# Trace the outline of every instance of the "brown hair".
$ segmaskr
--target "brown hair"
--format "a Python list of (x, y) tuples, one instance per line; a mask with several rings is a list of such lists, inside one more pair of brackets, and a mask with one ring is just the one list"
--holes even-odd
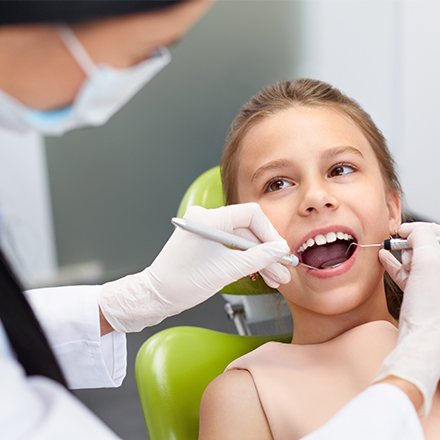
[[(395, 164), (387, 146), (386, 140), (381, 132), (376, 126), (368, 113), (364, 111), (358, 103), (327, 83), (311, 79), (299, 79), (297, 80), (280, 82), (267, 86), (250, 99), (241, 109), (233, 121), (226, 139), (221, 162), (222, 180), (227, 204), (238, 202), (237, 197), (236, 181), (238, 169), (238, 156), (243, 138), (251, 127), (263, 119), (294, 106), (315, 106), (331, 108), (342, 113), (347, 116), (357, 125), (369, 142), (378, 161), (385, 184), (390, 191), (397, 191), (400, 196), (402, 193), (401, 186), (395, 168)], [(393, 317), (398, 318), (402, 299), (402, 292), (385, 272), (384, 280), (388, 306), (389, 310)]]

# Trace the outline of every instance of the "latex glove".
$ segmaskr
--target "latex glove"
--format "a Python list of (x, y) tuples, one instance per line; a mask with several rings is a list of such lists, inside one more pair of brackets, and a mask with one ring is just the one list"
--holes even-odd
[(101, 310), (107, 320), (116, 331), (123, 332), (141, 331), (144, 327), (156, 324), (168, 316), (175, 315), (204, 301), (227, 285), (243, 277), (260, 271), (268, 284), (275, 288), (290, 281), (290, 271), (278, 261), (290, 251), (286, 242), (278, 233), (256, 203), (249, 203), (213, 209), (209, 209), (193, 206), (187, 212), (184, 217), (228, 232), (257, 237), (263, 243), (246, 251), (229, 249), (224, 245), (207, 240), (194, 234), (180, 229), (176, 229), (152, 265), (141, 272), (103, 285), (99, 298)]
[(381, 369), (375, 381), (381, 380), (388, 376), (392, 375), (405, 379), (417, 386), (423, 395), (424, 399), (423, 415), (427, 414), (431, 406), (433, 396), (440, 378), (440, 246), (436, 237), (440, 232), (440, 225), (419, 222), (404, 224), (398, 230), (400, 237), (407, 238), (413, 250), (405, 253), (404, 264), (400, 264), (393, 256), (386, 251), (380, 250), (379, 257), (389, 275), (405, 290), (399, 320), (399, 335), (397, 345), (385, 360)]

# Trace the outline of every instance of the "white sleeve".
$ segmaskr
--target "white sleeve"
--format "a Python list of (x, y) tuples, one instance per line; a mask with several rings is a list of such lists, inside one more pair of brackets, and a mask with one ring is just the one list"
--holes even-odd
[(9, 440), (29, 439), (38, 440), (79, 439), (83, 438), (90, 439), (114, 440), (119, 438), (86, 408), (68, 391), (58, 384), (46, 378), (37, 376), (29, 377), (25, 375), (20, 365), (13, 358), (0, 357), (0, 437)]
[(120, 385), (126, 373), (126, 343), (125, 334), (113, 332), (101, 337), (97, 296), (101, 286), (70, 286), (39, 289), (27, 291), (26, 295), (49, 340), (51, 346), (60, 364), (70, 388), (74, 389), (87, 388), (114, 387)]
[(397, 387), (390, 384), (376, 384), (369, 387), (350, 402), (322, 427), (316, 431), (302, 438), (304, 440), (349, 440), (353, 439), (360, 440), (421, 440), (425, 438), (419, 418), (412, 404), (406, 394)]

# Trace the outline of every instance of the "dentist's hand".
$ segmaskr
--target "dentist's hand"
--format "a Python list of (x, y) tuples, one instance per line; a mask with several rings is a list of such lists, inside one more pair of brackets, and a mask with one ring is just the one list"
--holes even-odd
[(278, 233), (256, 203), (248, 203), (213, 209), (206, 209), (199, 207), (191, 207), (184, 217), (228, 232), (238, 234), (247, 238), (255, 237), (263, 243), (245, 251), (230, 249), (221, 244), (209, 241), (192, 233), (176, 229), (152, 265), (141, 272), (103, 285), (99, 300), (101, 311), (112, 327), (118, 332), (134, 332), (159, 322), (168, 316), (175, 315), (204, 301), (230, 283), (255, 272), (260, 272), (267, 284), (275, 288), (290, 281), (290, 271), (277, 261), (290, 252), (289, 247), (286, 242)]
[(428, 414), (440, 377), (440, 245), (436, 239), (440, 233), (440, 225), (425, 223), (408, 223), (401, 226), (398, 231), (400, 236), (408, 239), (413, 251), (407, 251), (402, 256), (403, 264), (400, 264), (389, 252), (381, 250), (378, 257), (389, 274), (404, 291), (404, 295), (399, 320), (399, 335), (396, 347), (385, 360), (376, 381), (392, 376), (404, 379), (414, 384), (422, 392), (424, 399), (423, 414)]

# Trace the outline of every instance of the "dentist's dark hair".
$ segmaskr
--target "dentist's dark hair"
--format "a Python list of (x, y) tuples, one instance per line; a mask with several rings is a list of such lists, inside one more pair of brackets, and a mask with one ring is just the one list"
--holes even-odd
[(66, 381), (59, 365), (50, 347), (47, 339), (37, 319), (25, 297), (18, 281), (0, 248), (0, 319), (11, 346), (24, 370), (28, 376), (38, 375), (47, 377), (66, 387), (67, 387)]
[[(388, 148), (385, 138), (368, 113), (354, 100), (345, 95), (341, 91), (327, 83), (312, 79), (299, 79), (295, 80), (279, 82), (268, 86), (263, 89), (242, 106), (238, 114), (233, 121), (226, 139), (221, 164), (222, 180), (226, 203), (238, 203), (237, 184), (238, 169), (239, 163), (238, 158), (242, 141), (249, 129), (260, 121), (281, 111), (295, 106), (316, 107), (325, 107), (333, 109), (350, 118), (362, 132), (370, 144), (377, 159), (385, 185), (390, 192), (395, 192), (401, 197), (402, 191), (394, 161)], [(385, 272), (384, 279), (388, 308), (393, 317), (398, 320), (403, 293)]]
[(69, 24), (139, 13), (151, 12), (170, 7), (171, 7), (185, 0), (72, 0), (68, 1), (62, 0), (32, 0), (28, 1), (22, 0), (2, 0), (0, 3), (0, 25), (32, 24), (41, 23), (53, 23), (57, 24), (61, 22), (69, 23)]

